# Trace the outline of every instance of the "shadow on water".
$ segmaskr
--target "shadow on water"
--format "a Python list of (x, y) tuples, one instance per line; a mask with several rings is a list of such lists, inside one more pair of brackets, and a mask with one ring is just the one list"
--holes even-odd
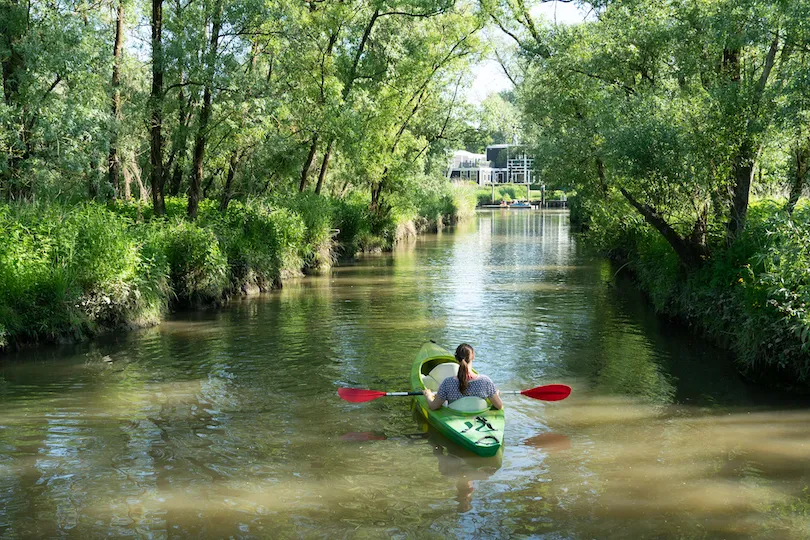
[(481, 457), (455, 444), (427, 423), (426, 419), (413, 409), (412, 415), (420, 430), (424, 433), (428, 444), (432, 447), (432, 451), (437, 461), (438, 472), (443, 476), (455, 484), (456, 492), (457, 512), (464, 513), (472, 510), (473, 495), (477, 481), (488, 480), (503, 464), (503, 447), (495, 456), (487, 457)]

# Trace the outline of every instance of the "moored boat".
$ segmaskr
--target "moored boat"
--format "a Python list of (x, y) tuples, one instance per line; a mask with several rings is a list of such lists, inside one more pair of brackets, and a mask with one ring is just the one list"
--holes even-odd
[[(465, 397), (437, 410), (431, 410), (428, 406), (426, 398), (421, 394), (414, 397), (416, 407), (431, 425), (451, 441), (481, 456), (494, 456), (502, 446), (505, 423), (504, 411), (493, 409), (489, 401), (475, 397)], [(426, 388), (436, 391), (444, 378), (456, 376), (459, 365), (451, 353), (433, 342), (424, 344), (419, 351), (413, 364), (411, 374), (411, 387), (413, 391), (422, 391)]]

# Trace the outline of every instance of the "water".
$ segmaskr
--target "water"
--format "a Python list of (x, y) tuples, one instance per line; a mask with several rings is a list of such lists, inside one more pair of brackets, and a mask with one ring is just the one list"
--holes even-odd
[[(552, 538), (805, 538), (810, 536), (810, 433), (810, 412), (802, 400), (771, 393), (742, 381), (723, 352), (654, 315), (617, 269), (589, 252), (570, 234), (567, 214), (553, 211), (485, 211), (454, 231), (424, 237), (389, 254), (368, 257), (317, 276), (290, 282), (281, 291), (234, 301), (225, 309), (177, 314), (161, 326), (75, 346), (35, 348), (6, 358), (0, 369), (0, 537), (119, 537), (348, 538), (525, 537)], [(553, 382), (569, 383), (575, 391), (565, 402), (546, 403), (519, 396), (507, 397), (507, 432), (503, 454), (489, 459), (471, 457), (429, 430), (411, 412), (408, 398), (386, 398), (360, 405), (342, 402), (335, 393), (339, 386), (406, 391), (412, 357), (428, 338), (452, 348), (463, 340), (476, 346), (476, 367), (505, 389), (522, 389)]]

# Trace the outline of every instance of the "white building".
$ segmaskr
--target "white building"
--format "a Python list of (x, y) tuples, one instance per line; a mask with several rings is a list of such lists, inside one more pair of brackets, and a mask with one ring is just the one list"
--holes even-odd
[(449, 166), (448, 177), (455, 181), (472, 181), (481, 185), (491, 183), (492, 174), (490, 165), (486, 158), (486, 154), (479, 154), (468, 152), (463, 150), (459, 150), (454, 153)]
[(480, 185), (501, 184), (537, 184), (533, 169), (534, 160), (520, 145), (499, 144), (487, 146), (485, 154), (475, 154), (461, 150), (455, 152), (449, 165), (447, 177), (457, 181), (474, 181)]

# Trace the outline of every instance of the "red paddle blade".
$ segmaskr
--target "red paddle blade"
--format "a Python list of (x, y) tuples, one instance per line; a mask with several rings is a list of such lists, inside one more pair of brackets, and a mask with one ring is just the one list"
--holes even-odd
[(521, 394), (534, 399), (549, 401), (557, 401), (565, 399), (570, 395), (571, 389), (569, 386), (561, 384), (553, 384), (549, 385), (540, 386), (521, 391)]
[(371, 401), (379, 398), (385, 396), (385, 392), (372, 390), (348, 388), (338, 388), (338, 395), (344, 400), (355, 403), (359, 403)]

